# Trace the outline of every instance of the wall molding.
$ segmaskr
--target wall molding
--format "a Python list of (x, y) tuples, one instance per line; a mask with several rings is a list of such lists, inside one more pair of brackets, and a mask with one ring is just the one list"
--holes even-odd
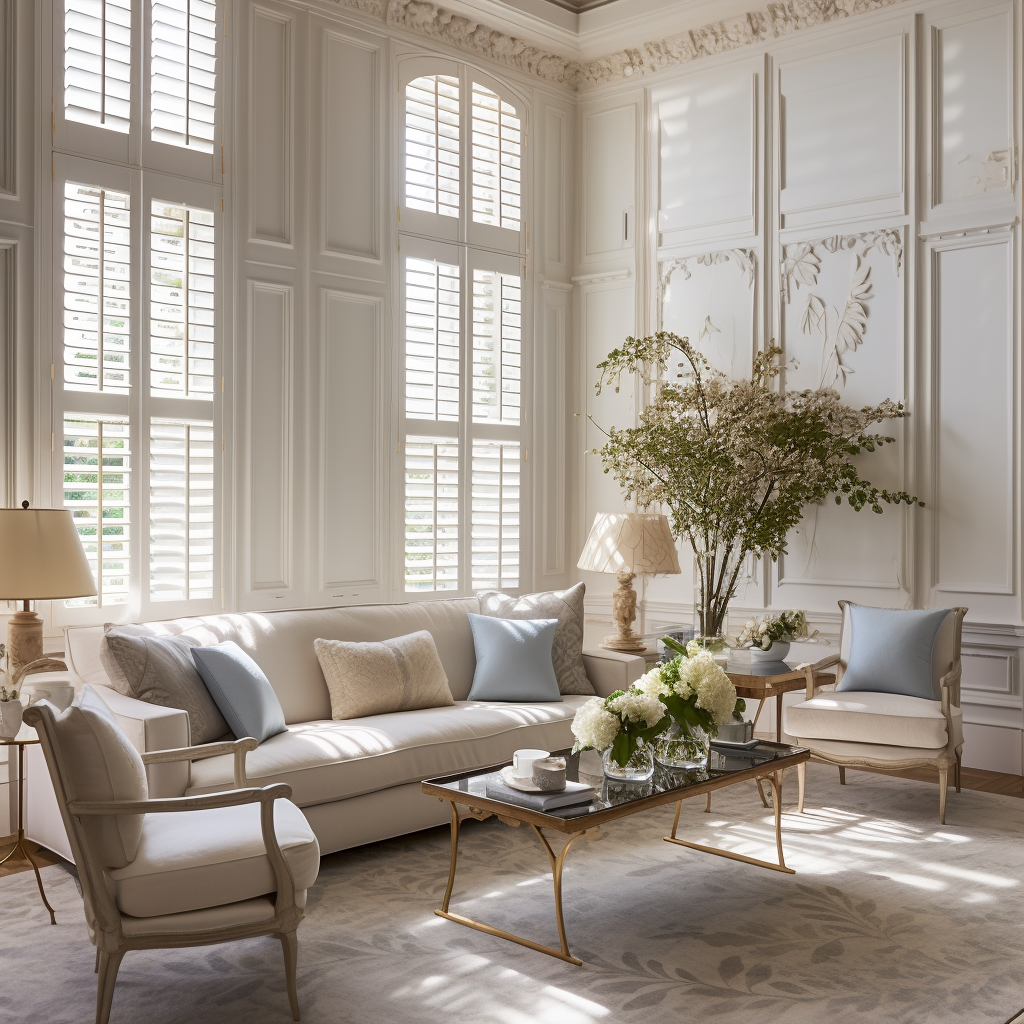
[(599, 272), (590, 274), (575, 276), (572, 279), (573, 284), (590, 285), (596, 285), (618, 281), (629, 280), (634, 275), (631, 268), (618, 269), (620, 270)]

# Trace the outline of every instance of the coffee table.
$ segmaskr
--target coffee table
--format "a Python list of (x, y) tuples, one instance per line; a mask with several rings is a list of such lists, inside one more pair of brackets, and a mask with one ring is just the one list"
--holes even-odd
[[(761, 741), (765, 761), (737, 770), (688, 771), (657, 766), (653, 779), (645, 783), (619, 782), (603, 778), (595, 780), (596, 795), (588, 806), (543, 812), (486, 797), (486, 783), (503, 765), (423, 781), (421, 790), (451, 804), (451, 856), (448, 880), (441, 908), (434, 911), (438, 916), (494, 936), (500, 937), (576, 965), (583, 962), (570, 954), (562, 908), (562, 879), (566, 858), (576, 840), (594, 828), (661, 805), (673, 803), (677, 804), (671, 830), (665, 841), (699, 851), (790, 874), (796, 873), (785, 865), (781, 829), (782, 786), (784, 769), (804, 763), (811, 757), (808, 749)], [(482, 819), (492, 816), (512, 827), (527, 825), (536, 833), (552, 867), (555, 911), (560, 945), (558, 949), (449, 911), (456, 872), (460, 834), (460, 806), (465, 808), (464, 816)], [(747, 781), (767, 779), (772, 789), (778, 862), (774, 863), (730, 851), (695, 843), (676, 837), (683, 800)], [(567, 778), (579, 782), (579, 758), (568, 751), (556, 751), (567, 759)], [(560, 833), (568, 839), (557, 855), (543, 830)]]

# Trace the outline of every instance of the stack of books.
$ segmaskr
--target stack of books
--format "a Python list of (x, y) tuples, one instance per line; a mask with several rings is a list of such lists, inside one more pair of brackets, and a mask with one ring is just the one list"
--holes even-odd
[(512, 788), (501, 781), (500, 775), (496, 774), (487, 778), (485, 791), (487, 798), (543, 812), (548, 812), (581, 805), (589, 805), (594, 797), (593, 787), (577, 782), (567, 782), (564, 790), (552, 792), (526, 792)]

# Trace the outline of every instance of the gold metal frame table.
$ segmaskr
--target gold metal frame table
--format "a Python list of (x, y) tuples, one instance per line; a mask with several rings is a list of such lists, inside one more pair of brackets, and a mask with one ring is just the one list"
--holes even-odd
[(42, 901), (49, 913), (52, 925), (56, 925), (55, 914), (46, 897), (38, 866), (32, 857), (25, 843), (24, 810), (25, 746), (40, 743), (35, 730), (23, 725), (18, 734), (12, 738), (0, 738), (0, 747), (16, 746), (18, 750), (18, 811), (16, 839), (11, 849), (0, 858), (0, 865), (9, 861), (18, 853), (32, 865)]
[[(441, 908), (434, 911), (437, 916), (516, 943), (578, 966), (583, 963), (569, 952), (562, 905), (562, 880), (566, 858), (576, 839), (600, 825), (668, 803), (677, 803), (670, 835), (663, 837), (669, 843), (788, 874), (795, 873), (784, 861), (781, 827), (782, 787), (784, 770), (810, 760), (808, 749), (763, 741), (761, 745), (771, 759), (740, 770), (699, 772), (657, 767), (653, 780), (645, 783), (629, 783), (606, 780), (589, 806), (546, 813), (486, 797), (486, 783), (503, 765), (423, 781), (422, 792), (448, 802), (451, 808), (451, 856), (449, 874)], [(556, 921), (560, 945), (558, 949), (449, 911), (457, 866), (460, 832), (460, 806), (467, 808), (464, 816), (482, 819), (493, 816), (509, 826), (529, 825), (538, 836), (552, 869)], [(676, 837), (683, 800), (751, 780), (768, 780), (772, 789), (778, 863), (753, 858), (731, 851), (694, 843)], [(544, 829), (566, 835), (568, 841), (556, 855)], [(578, 780), (578, 757), (567, 756), (567, 777)]]

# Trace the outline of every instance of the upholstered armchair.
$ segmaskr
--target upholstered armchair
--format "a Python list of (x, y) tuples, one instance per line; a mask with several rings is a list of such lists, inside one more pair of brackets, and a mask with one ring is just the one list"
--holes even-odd
[[(944, 823), (948, 774), (952, 768), (956, 791), (960, 792), (960, 772), (963, 741), (963, 722), (960, 699), (962, 625), (967, 608), (918, 612), (864, 608), (840, 600), (843, 617), (838, 652), (805, 668), (807, 681), (806, 700), (785, 710), (784, 729), (800, 745), (809, 748), (814, 760), (837, 765), (844, 785), (846, 765), (893, 771), (919, 767), (935, 767), (939, 782), (939, 818)], [(798, 768), (798, 810), (803, 812), (806, 784), (806, 764)], [(836, 683), (815, 686), (815, 673), (836, 666)]]
[[(79, 875), (90, 939), (96, 947), (97, 1024), (107, 1024), (119, 965), (127, 950), (204, 945), (274, 934), (283, 946), (287, 987), (293, 1019), (300, 1019), (296, 987), (297, 931), (309, 888), (319, 870), (319, 844), (300, 810), (289, 800), (290, 786), (247, 787), (245, 754), (257, 746), (253, 738), (139, 755), (101, 699), (86, 685), (67, 710), (59, 714), (45, 701), (25, 710), (25, 721), (37, 730)], [(235, 789), (196, 797), (149, 798), (145, 765), (201, 759), (231, 752), (235, 757)]]

